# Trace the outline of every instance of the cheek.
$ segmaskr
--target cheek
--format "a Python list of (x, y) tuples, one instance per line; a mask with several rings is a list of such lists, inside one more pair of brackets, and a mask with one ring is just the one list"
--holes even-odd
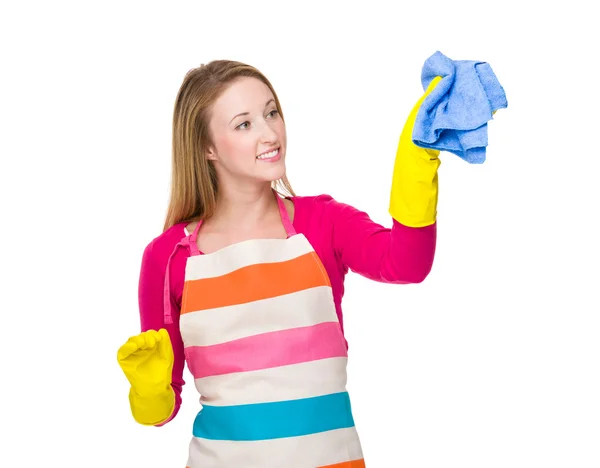
[(252, 142), (248, 141), (240, 137), (227, 137), (219, 140), (217, 144), (220, 158), (223, 164), (230, 165), (234, 165), (242, 163), (250, 158), (254, 157), (255, 147)]
[(287, 143), (286, 127), (283, 121), (279, 121), (277, 126), (277, 130), (276, 130), (280, 138), (284, 145)]

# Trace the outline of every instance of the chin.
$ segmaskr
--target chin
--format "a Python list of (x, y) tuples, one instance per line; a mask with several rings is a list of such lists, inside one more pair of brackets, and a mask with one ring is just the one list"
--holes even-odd
[(286, 168), (284, 162), (278, 162), (273, 164), (273, 167), (266, 170), (261, 171), (261, 178), (265, 181), (272, 182), (281, 179), (286, 173)]
[(270, 182), (272, 183), (278, 180), (282, 179), (285, 174), (285, 171), (280, 174), (274, 175), (270, 175), (263, 180), (265, 182)]

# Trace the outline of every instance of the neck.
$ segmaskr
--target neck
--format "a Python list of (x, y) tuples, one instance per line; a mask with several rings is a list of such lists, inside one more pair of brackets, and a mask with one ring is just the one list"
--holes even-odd
[(229, 225), (234, 224), (243, 229), (254, 227), (273, 215), (274, 211), (278, 211), (277, 202), (270, 183), (266, 183), (259, 185), (247, 186), (227, 184), (223, 184), (219, 189), (219, 193), (217, 197), (217, 204), (213, 222), (220, 225)]

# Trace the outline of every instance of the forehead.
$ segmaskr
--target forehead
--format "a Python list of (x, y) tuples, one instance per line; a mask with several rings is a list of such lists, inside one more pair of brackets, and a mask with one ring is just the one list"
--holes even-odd
[(267, 101), (274, 97), (268, 86), (258, 79), (249, 77), (239, 78), (228, 86), (223, 93), (216, 101), (213, 107), (213, 116), (216, 121), (227, 124), (236, 115), (243, 112), (262, 112)]

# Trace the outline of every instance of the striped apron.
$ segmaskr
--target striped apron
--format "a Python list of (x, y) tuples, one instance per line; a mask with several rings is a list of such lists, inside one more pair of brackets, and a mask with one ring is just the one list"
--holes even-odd
[(187, 260), (180, 318), (180, 325), (186, 361), (200, 396), (201, 408), (194, 421), (187, 464), (188, 468), (365, 468), (362, 449), (354, 423), (346, 384), (347, 348), (336, 313), (330, 282), (326, 270), (306, 237), (295, 232), (282, 200), (275, 194), (288, 237), (284, 239), (255, 239), (237, 243), (210, 254), (201, 254), (195, 245), (201, 221), (189, 238), (190, 255)]

